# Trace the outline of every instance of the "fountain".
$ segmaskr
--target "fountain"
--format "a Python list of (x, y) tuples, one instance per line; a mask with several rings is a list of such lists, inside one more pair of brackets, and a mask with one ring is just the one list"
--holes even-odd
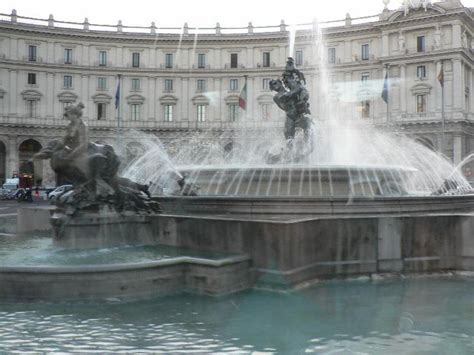
[[(59, 196), (53, 209), (21, 209), (18, 216), (23, 236), (7, 243), (0, 267), (0, 298), (20, 300), (109, 299), (132, 299), (183, 291), (219, 295), (254, 287), (272, 289), (295, 289), (316, 279), (385, 273), (430, 272), (452, 270), (474, 270), (472, 241), (474, 197), (470, 186), (461, 173), (442, 157), (400, 134), (390, 135), (364, 126), (364, 130), (340, 120), (325, 122), (311, 120), (305, 79), (290, 57), (280, 78), (270, 82), (276, 105), (286, 113), (284, 132), (270, 132), (255, 139), (249, 135), (218, 137), (197, 149), (194, 143), (205, 141), (198, 135), (170, 144), (171, 155), (156, 138), (143, 139), (148, 149), (124, 169), (124, 176), (118, 176), (120, 160), (112, 147), (89, 142), (87, 125), (81, 120), (82, 104), (68, 108), (65, 116), (71, 120), (64, 139), (50, 142), (34, 159), (50, 159), (54, 172), (73, 183), (74, 189)], [(53, 243), (38, 236), (38, 229), (53, 230)], [(222, 149), (222, 143), (231, 141), (233, 149)]]

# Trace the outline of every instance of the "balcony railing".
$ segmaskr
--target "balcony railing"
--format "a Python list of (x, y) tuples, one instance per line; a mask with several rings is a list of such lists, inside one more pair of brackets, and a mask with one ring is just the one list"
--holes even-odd
[[(181, 27), (157, 27), (153, 21), (150, 26), (132, 26), (124, 25), (120, 19), (116, 25), (91, 23), (85, 18), (83, 22), (63, 21), (54, 19), (52, 15), (46, 19), (23, 16), (19, 16), (15, 9), (10, 14), (0, 13), (0, 22), (18, 24), (41, 26), (52, 28), (64, 28), (77, 30), (81, 30), (87, 32), (93, 31), (122, 33), (142, 35), (146, 33), (152, 36), (159, 34), (181, 34), (185, 36), (198, 34), (203, 35), (214, 34), (214, 35), (237, 34), (253, 34), (273, 32), (286, 32), (288, 28), (284, 21), (277, 25), (255, 26), (251, 23), (244, 27), (222, 27), (218, 23), (214, 26), (210, 27), (191, 27), (186, 23)], [(330, 26), (342, 26), (347, 25), (346, 19), (328, 21), (303, 23), (294, 25), (297, 30), (311, 30), (317, 28), (326, 28)], [(358, 24), (370, 22), (379, 21), (379, 14), (350, 19)]]
[[(126, 119), (122, 119), (120, 123), (120, 128), (125, 129), (154, 129), (158, 130), (163, 129), (186, 129), (190, 130), (201, 129), (232, 129), (241, 128), (245, 129), (260, 128), (279, 128), (283, 127), (283, 121), (278, 121), (264, 122), (260, 120), (238, 120), (234, 122), (226, 121), (212, 121), (198, 122), (194, 120), (185, 121), (179, 120), (168, 122), (160, 120), (137, 120), (133, 121)], [(5, 117), (0, 116), (0, 124), (40, 127), (65, 127), (68, 123), (67, 119), (58, 118), (22, 117)], [(117, 128), (117, 120), (109, 118), (104, 120), (89, 119), (88, 117), (83, 117), (91, 129), (95, 128), (99, 129), (107, 128), (112, 129)]]

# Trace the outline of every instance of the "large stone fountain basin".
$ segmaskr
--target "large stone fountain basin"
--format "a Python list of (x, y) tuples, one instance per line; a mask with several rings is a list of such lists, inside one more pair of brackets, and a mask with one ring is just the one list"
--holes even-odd
[(179, 169), (180, 173), (186, 176), (186, 182), (199, 186), (199, 194), (207, 196), (223, 195), (228, 196), (271, 196), (275, 197), (294, 196), (310, 196), (314, 197), (333, 196), (394, 196), (406, 195), (409, 188), (407, 181), (417, 171), (413, 168), (394, 166), (361, 166), (339, 165), (327, 165), (309, 166), (301, 164), (283, 165), (260, 165), (243, 167), (227, 166), (214, 166), (184, 167)]

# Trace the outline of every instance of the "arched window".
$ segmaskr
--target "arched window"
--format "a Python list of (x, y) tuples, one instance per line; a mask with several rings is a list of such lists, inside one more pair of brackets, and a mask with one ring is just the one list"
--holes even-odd
[(41, 160), (33, 162), (31, 160), (34, 154), (40, 151), (42, 148), (41, 144), (37, 141), (33, 139), (27, 139), (20, 144), (19, 149), (19, 173), (26, 186), (42, 185), (43, 176), (43, 161)]

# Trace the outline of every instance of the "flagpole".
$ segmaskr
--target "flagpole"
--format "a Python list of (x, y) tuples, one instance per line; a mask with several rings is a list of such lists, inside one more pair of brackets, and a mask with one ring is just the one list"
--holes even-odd
[(245, 115), (245, 122), (249, 121), (248, 120), (248, 109), (247, 111), (248, 105), (248, 84), (247, 86), (248, 80), (248, 75), (244, 75), (245, 81), (244, 85), (245, 87), (246, 92), (245, 93), (246, 97), (245, 98), (246, 102)]
[[(386, 108), (386, 113), (387, 125), (390, 125), (390, 119), (389, 102), (389, 97), (387, 94)], [(388, 94), (388, 90), (389, 84), (388, 85), (389, 78), (389, 64), (387, 64), (385, 65), (386, 69), (386, 74), (387, 88), (387, 92)]]
[(117, 88), (116, 99), (119, 102), (116, 102), (117, 118), (117, 148), (119, 152), (120, 155), (122, 155), (120, 140), (121, 141), (121, 90), (121, 79), (122, 75), (118, 73), (118, 84)]
[(441, 149), (441, 153), (444, 154), (445, 144), (445, 114), (444, 103), (445, 99), (444, 90), (444, 69), (443, 60), (441, 60), (441, 71), (443, 74), (442, 82), (440, 82), (441, 86), (441, 109), (442, 129), (442, 136), (441, 143), (442, 145)]

